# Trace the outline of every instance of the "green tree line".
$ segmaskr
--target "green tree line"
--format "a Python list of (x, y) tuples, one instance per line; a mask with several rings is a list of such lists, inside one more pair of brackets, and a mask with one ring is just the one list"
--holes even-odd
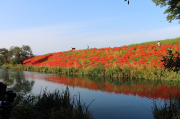
[(23, 62), (27, 57), (31, 57), (34, 56), (32, 52), (31, 47), (27, 45), (23, 45), (22, 47), (15, 46), (11, 46), (9, 50), (5, 48), (0, 48), (0, 66), (4, 64), (5, 63), (9, 63), (13, 65), (18, 64), (23, 64)]

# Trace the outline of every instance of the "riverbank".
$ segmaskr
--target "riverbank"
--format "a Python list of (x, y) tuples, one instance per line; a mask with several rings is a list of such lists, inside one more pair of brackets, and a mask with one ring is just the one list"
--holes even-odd
[(97, 48), (81, 50), (73, 51), (72, 50), (68, 51), (61, 52), (55, 53), (51, 53), (27, 58), (29, 59), (24, 60), (23, 65), (16, 65), (14, 66), (7, 64), (2, 65), (1, 68), (10, 68), (16, 70), (35, 71), (39, 72), (60, 73), (70, 75), (78, 75), (97, 76), (101, 76), (118, 78), (125, 79), (129, 78), (130, 79), (137, 79), (144, 78), (142, 79), (163, 80), (178, 80), (180, 77), (179, 73), (168, 70), (165, 66), (165, 62), (162, 61), (164, 56), (168, 56), (167, 50), (171, 50), (174, 55), (178, 55), (175, 53), (180, 51), (180, 44), (179, 46), (180, 37), (175, 39), (169, 39), (161, 41), (161, 47), (156, 46), (156, 41), (126, 46), (110, 48), (106, 48), (96, 49)]
[(76, 68), (72, 67), (67, 68), (65, 67), (59, 67), (41, 66), (35, 66), (29, 65), (31, 66), (21, 65), (17, 65), (13, 66), (9, 64), (5, 64), (7, 65), (2, 65), (1, 68), (8, 68), (13, 70), (30, 71), (40, 72), (47, 73), (57, 73), (69, 75), (86, 76), (95, 76), (120, 79), (139, 79), (158, 80), (179, 80), (180, 74), (172, 71), (168, 71), (163, 69), (163, 67), (161, 70), (151, 69), (153, 68), (149, 69), (147, 67), (143, 67), (131, 65), (130, 66), (126, 65), (120, 66), (122, 67), (116, 66), (104, 68), (100, 67), (88, 67), (85, 69)]

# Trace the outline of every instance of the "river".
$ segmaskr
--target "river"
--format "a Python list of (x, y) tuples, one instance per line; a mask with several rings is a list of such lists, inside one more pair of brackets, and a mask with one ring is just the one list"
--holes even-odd
[(65, 90), (67, 85), (68, 85), (70, 92), (71, 96), (80, 94), (81, 100), (87, 105), (91, 104), (88, 109), (93, 112), (93, 117), (96, 119), (153, 119), (152, 109), (154, 102), (158, 105), (163, 105), (165, 100), (166, 102), (169, 98), (170, 93), (174, 95), (179, 94), (180, 86), (180, 82), (175, 82), (144, 80), (130, 80), (110, 79), (94, 77), (85, 77), (69, 76), (57, 74), (51, 74), (34, 72), (24, 71), (12, 71), (9, 69), (0, 69), (0, 80), (1, 82), (5, 81), (8, 82), (8, 88), (16, 92), (23, 91), (21, 90), (26, 90), (27, 93), (40, 94), (40, 90), (41, 91), (47, 88), (47, 91), (53, 92), (56, 89), (61, 90), (59, 91)]

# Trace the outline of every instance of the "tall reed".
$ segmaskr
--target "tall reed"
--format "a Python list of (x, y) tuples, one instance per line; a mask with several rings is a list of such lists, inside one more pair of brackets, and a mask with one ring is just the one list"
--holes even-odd
[(166, 101), (165, 101), (164, 105), (161, 105), (159, 107), (155, 101), (154, 102), (152, 109), (154, 119), (180, 119), (180, 97), (176, 96), (175, 98), (170, 97), (170, 99)]
[(79, 95), (79, 99), (76, 98), (78, 97), (72, 96), (74, 97), (70, 96), (68, 86), (65, 91), (60, 92), (59, 90), (55, 90), (53, 93), (47, 92), (46, 88), (43, 92), (43, 94), (36, 95), (30, 94), (32, 95), (26, 95), (23, 93), (19, 93), (14, 102), (14, 106), (11, 113), (13, 119), (58, 119), (93, 119), (92, 112), (90, 112), (88, 108), (90, 106), (87, 106), (81, 102), (80, 97), (80, 93)]

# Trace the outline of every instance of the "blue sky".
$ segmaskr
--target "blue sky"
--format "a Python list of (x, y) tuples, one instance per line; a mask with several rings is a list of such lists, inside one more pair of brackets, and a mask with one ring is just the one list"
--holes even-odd
[(44, 54), (70, 50), (72, 46), (78, 50), (87, 48), (87, 44), (91, 48), (116, 47), (137, 43), (161, 40), (180, 37), (180, 25), (178, 20), (174, 20), (170, 24), (166, 19), (167, 14), (163, 14), (168, 7), (168, 6), (163, 7), (157, 6), (150, 0), (131, 0), (129, 5), (123, 0), (50, 0), (0, 0), (0, 48), (6, 48), (8, 49), (12, 46), (16, 46), (29, 45), (35, 55), (42, 55)]

